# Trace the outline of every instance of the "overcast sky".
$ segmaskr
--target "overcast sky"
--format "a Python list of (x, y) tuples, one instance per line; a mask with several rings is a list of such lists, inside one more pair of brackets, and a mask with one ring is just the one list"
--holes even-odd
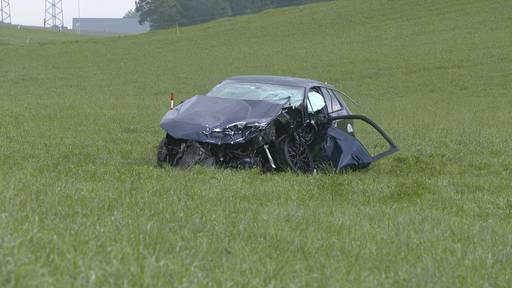
[[(120, 18), (129, 10), (135, 8), (135, 0), (80, 0), (81, 12), (81, 17), (86, 18)], [(9, 0), (11, 5), (11, 16), (13, 24), (31, 25), (38, 26), (43, 26), (45, 0)], [(63, 0), (63, 7), (65, 26), (72, 27), (72, 18), (78, 17), (78, 0)]]

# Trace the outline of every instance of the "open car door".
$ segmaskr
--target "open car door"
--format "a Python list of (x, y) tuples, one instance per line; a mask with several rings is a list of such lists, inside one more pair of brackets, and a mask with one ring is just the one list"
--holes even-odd
[[(346, 170), (352, 170), (361, 169), (369, 167), (372, 163), (399, 151), (399, 149), (388, 135), (377, 124), (367, 117), (362, 115), (345, 115), (330, 117), (330, 120), (335, 124), (328, 129), (326, 140), (323, 146), (323, 150), (326, 156), (331, 162), (334, 168), (338, 173)], [(356, 137), (335, 126), (343, 127), (337, 123), (345, 123), (349, 120), (358, 120), (370, 126), (374, 130), (384, 139), (388, 146), (386, 150), (379, 152), (372, 156), (367, 148)]]

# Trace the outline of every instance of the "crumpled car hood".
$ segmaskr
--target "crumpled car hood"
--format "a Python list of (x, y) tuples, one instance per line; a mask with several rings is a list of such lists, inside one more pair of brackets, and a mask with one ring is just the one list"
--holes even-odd
[(160, 126), (169, 134), (175, 138), (218, 144), (225, 144), (229, 143), (233, 144), (246, 142), (256, 135), (281, 113), (283, 104), (260, 100), (244, 100), (223, 98), (211, 96), (196, 96), (179, 105), (174, 109), (166, 113), (161, 121)]

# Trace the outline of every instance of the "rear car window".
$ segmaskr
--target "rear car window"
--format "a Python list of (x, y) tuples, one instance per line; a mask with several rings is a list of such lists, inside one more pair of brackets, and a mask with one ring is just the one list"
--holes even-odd
[(328, 112), (331, 113), (339, 111), (343, 109), (343, 108), (336, 95), (331, 89), (323, 88), (322, 87), (322, 92), (324, 95), (328, 108)]

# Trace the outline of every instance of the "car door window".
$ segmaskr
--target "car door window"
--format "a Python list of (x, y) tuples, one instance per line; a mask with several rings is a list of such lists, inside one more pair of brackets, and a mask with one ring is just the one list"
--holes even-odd
[(343, 109), (342, 105), (340, 103), (337, 98), (337, 97), (331, 89), (323, 88), (322, 87), (322, 91), (324, 96), (327, 103), (328, 113), (332, 113), (337, 112)]
[(335, 112), (339, 111), (343, 109), (343, 105), (340, 102), (338, 97), (333, 90), (329, 89), (327, 89), (328, 91), (331, 95), (332, 102), (333, 112)]
[(345, 110), (349, 110), (344, 101), (342, 95), (339, 91), (335, 90), (330, 90), (332, 93), (336, 98), (341, 106), (342, 109)]

